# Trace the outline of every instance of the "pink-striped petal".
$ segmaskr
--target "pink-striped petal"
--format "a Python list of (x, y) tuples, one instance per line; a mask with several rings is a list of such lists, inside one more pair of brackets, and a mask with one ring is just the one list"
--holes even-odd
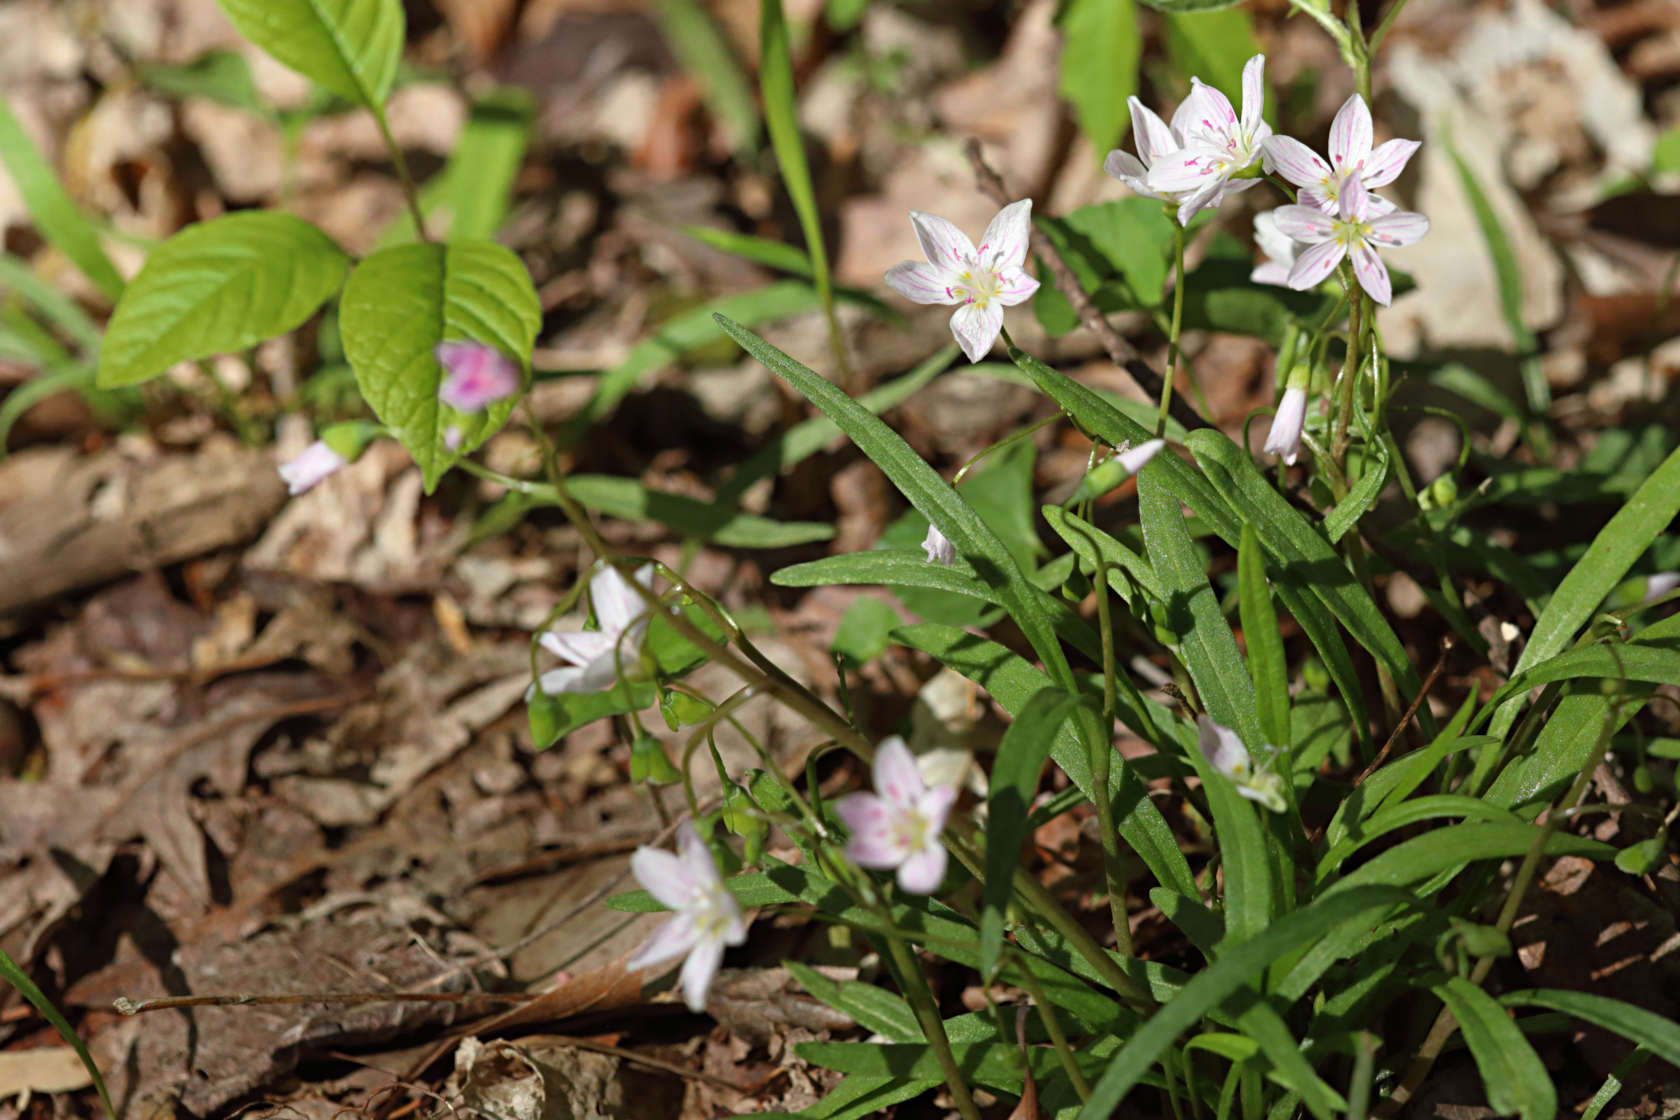
[(1192, 78), (1193, 88), (1189, 98), (1195, 104), (1192, 131), (1200, 131), (1209, 139), (1222, 143), (1236, 133), (1239, 121), (1238, 115), (1225, 94), (1197, 78)]
[(1352, 247), (1351, 256), (1354, 273), (1359, 283), (1377, 304), (1386, 307), (1392, 303), (1392, 288), (1388, 270), (1374, 249), (1364, 243)]
[(1334, 219), (1317, 209), (1300, 205), (1286, 205), (1271, 211), (1276, 232), (1293, 241), (1312, 243), (1324, 240), (1332, 235), (1334, 228)]
[(1242, 77), (1242, 104), (1241, 127), (1244, 137), (1254, 137), (1264, 124), (1262, 117), (1265, 93), (1264, 88), (1264, 73), (1265, 55), (1256, 53), (1245, 64)]
[(958, 308), (952, 315), (951, 324), (953, 335), (971, 362), (979, 362), (988, 354), (1002, 329), (1003, 317), (1003, 304), (999, 301), (991, 300), (983, 307), (974, 303), (968, 303)]
[(910, 219), (925, 257), (932, 264), (961, 271), (975, 255), (974, 247), (965, 234), (948, 220), (928, 213), (911, 211)]
[(1401, 173), (1411, 157), (1421, 146), (1420, 141), (1403, 139), (1391, 139), (1376, 147), (1371, 153), (1365, 164), (1362, 177), (1367, 187), (1374, 190), (1392, 183)]
[(935, 838), (925, 846), (910, 853), (898, 868), (897, 879), (901, 888), (910, 893), (927, 895), (935, 892), (943, 879), (947, 862), (947, 852)]
[(1223, 200), (1228, 181), (1221, 176), (1211, 178), (1200, 187), (1181, 201), (1177, 213), (1177, 219), (1181, 225), (1187, 226), (1196, 213), (1203, 209), (1218, 207)]
[(1369, 219), (1369, 239), (1373, 244), (1389, 247), (1412, 245), (1426, 235), (1430, 227), (1429, 219), (1420, 213), (1405, 211), (1395, 211)]
[(884, 283), (911, 301), (921, 304), (953, 304), (961, 302), (962, 297), (954, 294), (952, 285), (957, 270), (924, 262), (904, 261), (893, 267), (885, 274)]
[(1018, 268), (1026, 258), (1031, 229), (1031, 199), (1022, 199), (1003, 207), (992, 219), (985, 230), (979, 252), (983, 261), (995, 269)]
[(998, 277), (999, 285), (993, 298), (1005, 306), (1015, 306), (1032, 297), (1039, 287), (1041, 283), (1018, 267), (1001, 269)]
[(1225, 160), (1224, 153), (1199, 146), (1186, 148), (1168, 154), (1153, 164), (1149, 170), (1147, 180), (1152, 189), (1167, 193), (1194, 192), (1205, 186), (1209, 179), (1220, 177), (1219, 167)]
[(1180, 147), (1180, 140), (1163, 120), (1134, 96), (1130, 96), (1127, 103), (1130, 110), (1135, 146), (1140, 157), (1147, 161), (1151, 161)]
[(1338, 204), (1339, 212), (1344, 220), (1350, 222), (1361, 222), (1370, 217), (1369, 204), (1370, 196), (1357, 174), (1350, 173), (1338, 186)]
[(1288, 136), (1274, 135), (1265, 140), (1264, 153), (1273, 170), (1298, 187), (1309, 188), (1321, 188), (1330, 182), (1333, 172), (1329, 164), (1300, 141)]
[(1316, 286), (1330, 275), (1343, 258), (1345, 247), (1338, 240), (1326, 240), (1313, 245), (1302, 251), (1295, 261), (1288, 278), (1288, 286), (1296, 290), (1307, 290)]
[(1332, 122), (1329, 137), (1329, 152), (1331, 163), (1339, 175), (1362, 171), (1365, 162), (1371, 154), (1373, 135), (1372, 119), (1368, 107), (1361, 96), (1355, 92), (1340, 108)]
[(876, 793), (887, 802), (889, 807), (910, 807), (915, 805), (926, 789), (915, 759), (902, 738), (894, 735), (882, 741), (877, 748), (872, 767), (872, 775)]

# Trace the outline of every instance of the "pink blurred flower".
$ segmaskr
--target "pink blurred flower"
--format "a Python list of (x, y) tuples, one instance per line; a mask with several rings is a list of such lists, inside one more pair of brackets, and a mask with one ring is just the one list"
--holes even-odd
[(990, 351), (1003, 325), (1003, 308), (1021, 303), (1032, 296), (1040, 284), (1023, 271), (1031, 229), (1031, 200), (1023, 199), (1005, 206), (988, 224), (978, 251), (963, 232), (946, 219), (914, 210), (909, 214), (927, 263), (903, 261), (885, 273), (886, 284), (916, 303), (959, 305), (951, 319), (952, 332), (971, 362), (978, 362)]
[(705, 1009), (707, 992), (719, 966), (725, 947), (744, 943), (748, 928), (737, 902), (727, 888), (712, 857), (691, 822), (684, 821), (677, 829), (677, 854), (642, 845), (631, 856), (631, 870), (644, 889), (675, 914), (645, 941), (625, 966), (630, 970), (642, 969), (687, 955), (679, 978), (686, 1005), (697, 1014)]
[(1197, 720), (1200, 751), (1215, 773), (1234, 782), (1240, 796), (1257, 802), (1276, 813), (1288, 808), (1282, 792), (1281, 778), (1269, 770), (1255, 770), (1249, 753), (1237, 733), (1202, 714)]
[(471, 341), (447, 341), (436, 344), (434, 355), (446, 375), (439, 387), (438, 396), (443, 403), (461, 412), (468, 413), (480, 411), (489, 404), (514, 395), (520, 389), (520, 367), (511, 359), (494, 347)]
[(845, 851), (849, 859), (865, 868), (897, 871), (897, 881), (905, 891), (927, 895), (936, 889), (944, 876), (947, 856), (940, 837), (958, 792), (954, 786), (928, 786), (903, 739), (895, 736), (882, 741), (877, 750), (872, 769), (876, 793), (853, 793), (837, 801), (834, 809), (852, 834)]
[(296, 457), (278, 466), (278, 473), (288, 486), (289, 493), (294, 496), (304, 493), (346, 465), (347, 460), (323, 440), (317, 439)]

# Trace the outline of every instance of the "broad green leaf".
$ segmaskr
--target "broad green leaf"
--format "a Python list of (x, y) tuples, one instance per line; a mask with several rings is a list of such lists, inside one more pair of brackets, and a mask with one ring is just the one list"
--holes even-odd
[[(948, 626), (926, 623), (898, 629), (894, 636), (981, 685), (1006, 712), (1017, 716), (1047, 683), (1046, 675), (1001, 645)], [(1115, 819), (1122, 836), (1162, 884), (1191, 898), (1199, 897), (1193, 875), (1173, 833), (1131, 766), (1123, 763), (1111, 768), (1110, 795), (1115, 801)], [(1054, 733), (1050, 756), (1088, 798), (1094, 796), (1088, 755), (1070, 725), (1065, 723)], [(1155, 704), (1149, 712), (1133, 714), (1127, 725), (1149, 742), (1170, 743), (1178, 734), (1172, 714)], [(1192, 732), (1188, 749), (1195, 749)]]
[(1125, 102), (1137, 90), (1137, 70), (1142, 44), (1133, 0), (1073, 0), (1062, 9), (1060, 24), (1063, 35), (1058, 92), (1075, 106), (1082, 133), (1099, 156), (1119, 144), (1128, 119)]
[[(340, 323), (346, 353), (366, 401), (415, 458), (429, 493), (448, 467), (480, 445), (507, 420), (518, 396), (489, 404), (480, 414), (460, 414), (437, 399), (443, 372), (432, 352), (439, 341), (468, 340), (496, 347), (521, 366), (528, 378), (532, 351), (541, 322), (541, 307), (527, 271), (514, 253), (491, 241), (469, 240), (446, 243), (414, 243), (380, 251), (361, 262), (351, 274), (341, 302)], [(453, 449), (445, 439), (452, 427), (460, 437)]]
[(116, 304), (100, 354), (97, 381), (102, 388), (134, 384), (163, 372), (181, 361), (240, 351), (296, 328), (341, 288), (350, 260), (325, 234), (301, 219), (278, 212), (247, 211), (224, 216), (188, 227), (154, 250)]
[[(446, 232), (450, 240), (491, 237), (499, 230), (507, 212), (515, 179), (524, 159), (532, 122), (532, 102), (528, 91), (514, 87), (497, 87), (476, 98), (446, 167), (420, 189), (419, 198), (431, 234)], [(380, 239), (381, 249), (417, 239), (412, 212), (403, 210)]]
[[(1514, 671), (1520, 673), (1558, 654), (1589, 619), (1608, 594), (1624, 579), (1634, 562), (1680, 512), (1680, 449), (1674, 450), (1597, 535), (1588, 550), (1561, 583), (1536, 622)], [(1514, 723), (1522, 703), (1515, 697), (1497, 711), (1489, 732), (1501, 738)]]
[(859, 668), (881, 655), (890, 642), (891, 632), (903, 623), (903, 619), (892, 605), (879, 598), (859, 595), (847, 608), (835, 630), (830, 650), (835, 659), (850, 668)]
[(574, 446), (593, 425), (607, 415), (646, 377), (671, 364), (689, 352), (711, 345), (724, 337), (714, 318), (720, 313), (751, 327), (820, 308), (820, 304), (808, 283), (785, 279), (748, 292), (721, 297), (680, 313), (661, 324), (652, 335), (636, 344), (621, 362), (603, 374), (590, 401), (563, 427), (557, 441), (561, 447)]
[(1663, 1060), (1674, 1065), (1680, 1065), (1680, 1024), (1669, 1018), (1619, 1000), (1587, 992), (1550, 989), (1536, 989), (1508, 993), (1500, 997), (1500, 1002), (1508, 1006), (1534, 1006), (1548, 1008), (1600, 1026), (1644, 1047)]
[(405, 34), (405, 19), (401, 0), (218, 0), (222, 8), (239, 33), (281, 62), (334, 94), (380, 112), (396, 76)]
[(893, 1042), (912, 1042), (921, 1040), (922, 1032), (913, 1011), (903, 998), (874, 985), (855, 981), (835, 981), (802, 962), (791, 959), (785, 962), (785, 967), (809, 994), (848, 1016), (864, 1029), (884, 1036)]
[[(1149, 555), (1167, 598), (1167, 626), (1179, 639), (1180, 651), (1209, 717), (1238, 733), (1257, 766), (1264, 762), (1263, 744), (1252, 683), (1207, 578), (1206, 569), (1192, 547), (1178, 501), (1168, 492), (1163, 474), (1155, 470), (1153, 462), (1138, 475), (1139, 514)], [(1241, 942), (1264, 929), (1273, 918), (1276, 905), (1271, 836), (1261, 826), (1254, 804), (1239, 795), (1230, 779), (1217, 774), (1198, 748), (1187, 755), (1201, 779), (1212, 813), (1224, 870), (1227, 943)]]
[(1214, 11), (1239, 4), (1243, 0), (1140, 0), (1146, 5), (1158, 11), (1170, 13), (1188, 13)]
[(758, 110), (749, 82), (728, 42), (704, 6), (696, 0), (660, 0), (654, 7), (664, 32), (665, 39), (684, 67), (695, 79), (712, 114), (723, 127), (736, 152), (749, 153), (756, 147), (760, 125)]
[(202, 97), (232, 108), (240, 109), (261, 116), (273, 117), (273, 110), (263, 102), (246, 58), (233, 50), (211, 50), (187, 63), (178, 65), (143, 63), (136, 68), (141, 82), (157, 91), (177, 98)]
[[(836, 424), (824, 415), (804, 420), (776, 437), (738, 466), (718, 488), (719, 500), (735, 501), (751, 485), (761, 479), (778, 475), (817, 452), (842, 433)], [(946, 369), (959, 351), (955, 345), (946, 345), (903, 376), (873, 389), (857, 398), (859, 405), (877, 415), (904, 402)]]
[[(1275, 286), (1254, 284), (1250, 278), (1253, 267), (1252, 248), (1221, 230), (1209, 239), (1204, 261), (1187, 274), (1183, 319), (1184, 330), (1213, 330), (1259, 337), (1275, 347), (1282, 345), (1286, 329), (1293, 324), (1314, 325), (1325, 321), (1339, 298), (1315, 291), (1299, 292)], [(1396, 293), (1404, 287), (1396, 275)]]
[[(1305, 572), (1292, 572), (1260, 524), (1261, 539), (1273, 557), (1279, 597), (1312, 642), (1353, 715), (1352, 723), (1363, 739), (1368, 736), (1363, 698), (1363, 687), (1344, 643), (1335, 629), (1334, 611)], [(1113, 447), (1125, 442), (1136, 444), (1152, 438), (1151, 432), (1091, 390), (1015, 348), (1009, 352), (1013, 361), (1079, 425)], [(1226, 499), (1243, 497), (1215, 487), (1196, 467), (1175, 456), (1156, 456), (1151, 465), (1160, 465), (1172, 493), (1231, 546), (1239, 542), (1243, 520)], [(1259, 486), (1270, 492), (1269, 484), (1254, 471)]]
[[(567, 492), (587, 509), (632, 521), (653, 520), (686, 535), (731, 547), (752, 548), (780, 548), (833, 538), (834, 526), (819, 522), (782, 522), (753, 514), (739, 512), (719, 502), (707, 502), (684, 495), (654, 489), (634, 479), (597, 475), (571, 475), (566, 480)], [(531, 487), (534, 494), (552, 495), (552, 487), (542, 484)]]
[(88, 1072), (108, 1116), (116, 1120), (116, 1114), (100, 1070), (77, 1033), (52, 1002), (4, 950), (0, 948), (0, 978), (11, 984), (49, 1023), (75, 1052)]
[[(1186, 78), (1195, 77), (1225, 93), (1235, 107), (1241, 109), (1241, 77), (1244, 64), (1261, 50), (1248, 11), (1226, 5), (1216, 5), (1223, 10), (1211, 11), (1208, 6), (1182, 8), (1168, 13), (1166, 20), (1166, 42), (1168, 53), (1179, 73)], [(1274, 99), (1268, 98), (1266, 119), (1274, 118)]]
[(550, 695), (537, 691), (527, 703), (527, 717), (534, 750), (545, 750), (576, 729), (608, 717), (651, 707), (658, 701), (657, 690), (652, 681), (639, 681), (632, 684), (619, 683), (607, 691), (590, 693), (567, 693)]
[(1411, 903), (1410, 897), (1403, 891), (1372, 887), (1318, 900), (1286, 915), (1252, 938), (1224, 951), (1144, 1024), (1111, 1061), (1078, 1115), (1079, 1120), (1107, 1120), (1182, 1033), (1194, 1027), (1200, 1019), (1249, 983), (1254, 975), (1274, 960), (1311, 943), (1339, 924), (1373, 910)]
[(1555, 1120), (1558, 1109), (1551, 1073), (1503, 1006), (1470, 980), (1455, 976), (1431, 989), (1450, 1010), (1480, 1072), (1492, 1111), (1499, 1115), (1518, 1115), (1524, 1120)]
[[(1063, 217), (1041, 216), (1037, 222), (1073, 269), (1081, 284), (1101, 303), (1106, 284), (1119, 283), (1125, 291), (1124, 307), (1149, 308), (1160, 305), (1176, 228), (1158, 200), (1132, 197), (1083, 206)], [(1117, 103), (1124, 108), (1124, 97)]]
[(1238, 556), (1239, 608), (1262, 734), (1265, 742), (1285, 747), (1291, 743), (1287, 664), (1265, 569), (1265, 557), (1252, 524), (1245, 524), (1240, 539)]
[(30, 218), (43, 238), (66, 255), (110, 301), (117, 301), (125, 284), (103, 250), (98, 230), (84, 217), (64, 189), (50, 164), (27, 134), (5, 99), (0, 97), (0, 158), (29, 211)]
[[(1327, 896), (1372, 885), (1403, 886), (1418, 883), (1439, 874), (1483, 859), (1503, 859), (1526, 855), (1541, 832), (1536, 826), (1520, 822), (1488, 821), (1465, 823), (1439, 828), (1400, 843), (1350, 873), (1332, 882), (1323, 893)], [(1549, 855), (1577, 855), (1599, 859), (1612, 859), (1616, 850), (1606, 843), (1565, 834), (1552, 835), (1544, 851)]]
[(1057, 731), (1066, 723), (1077, 698), (1047, 685), (1031, 698), (1002, 737), (993, 766), (987, 803), (988, 809), (980, 939), (981, 975), (989, 978), (995, 971), (1002, 951), (1005, 914), (1012, 892), (1013, 872), (1020, 863), (1028, 809)]

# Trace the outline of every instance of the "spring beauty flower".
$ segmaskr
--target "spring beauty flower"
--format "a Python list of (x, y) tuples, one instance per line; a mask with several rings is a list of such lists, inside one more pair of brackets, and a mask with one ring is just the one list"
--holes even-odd
[(1287, 286), (1288, 275), (1295, 261), (1298, 249), (1296, 242), (1278, 229), (1274, 212), (1267, 211), (1256, 215), (1253, 222), (1255, 242), (1266, 259), (1252, 270), (1250, 280), (1255, 283), (1279, 286)]
[(1370, 196), (1360, 178), (1351, 174), (1338, 185), (1337, 213), (1330, 214), (1309, 205), (1286, 205), (1273, 211), (1279, 232), (1307, 246), (1299, 253), (1286, 281), (1293, 290), (1309, 290), (1329, 276), (1345, 256), (1351, 258), (1355, 277), (1372, 299), (1386, 308), (1393, 300), (1389, 272), (1377, 253), (1377, 247), (1395, 247), (1413, 244), (1428, 232), (1429, 220), (1419, 213), (1394, 210), (1380, 213), (1374, 210)]
[(1247, 750), (1236, 733), (1202, 714), (1197, 721), (1199, 745), (1202, 755), (1216, 773), (1233, 782), (1242, 797), (1255, 801), (1276, 813), (1286, 809), (1280, 776), (1268, 770), (1255, 770)]
[(1031, 297), (1040, 284), (1023, 271), (1031, 229), (1031, 200), (1023, 199), (1007, 205), (989, 222), (978, 250), (952, 222), (934, 215), (912, 210), (910, 217), (926, 262), (903, 261), (887, 272), (885, 283), (916, 303), (958, 305), (950, 320), (953, 334), (971, 362), (979, 362), (991, 349), (1002, 327), (1004, 307), (1016, 305)]
[(1134, 96), (1130, 96), (1127, 101), (1131, 117), (1136, 156), (1121, 149), (1110, 150), (1102, 165), (1106, 173), (1124, 184), (1136, 194), (1165, 201), (1177, 201), (1173, 195), (1155, 190), (1148, 181), (1148, 173), (1157, 162), (1179, 151), (1184, 146), (1178, 127), (1196, 107), (1187, 98), (1174, 115), (1174, 123), (1170, 126)]
[(347, 459), (321, 439), (317, 439), (296, 457), (279, 465), (278, 472), (288, 487), (289, 494), (295, 496), (304, 493), (346, 465)]
[(1287, 465), (1294, 465), (1298, 456), (1299, 445), (1304, 426), (1307, 402), (1305, 387), (1290, 385), (1286, 390), (1279, 404), (1263, 448), (1265, 452), (1276, 454)]
[[(1269, 137), (1264, 144), (1265, 166), (1302, 189), (1299, 202), (1331, 214), (1337, 213), (1339, 185), (1350, 176), (1356, 176), (1368, 193), (1394, 182), (1422, 143), (1414, 140), (1392, 139), (1373, 148), (1374, 133), (1371, 114), (1363, 98), (1355, 93), (1345, 102), (1333, 119), (1329, 136), (1329, 162), (1299, 141), (1283, 135)], [(1375, 215), (1393, 211), (1394, 205), (1383, 198), (1371, 197), (1370, 204)]]
[(875, 754), (872, 770), (876, 793), (853, 793), (837, 801), (834, 809), (851, 834), (845, 853), (858, 866), (880, 870), (896, 869), (898, 882), (905, 891), (918, 894), (932, 894), (944, 877), (947, 855), (939, 839), (958, 792), (954, 785), (928, 786), (903, 739), (895, 736), (882, 741)]
[[(599, 628), (592, 631), (549, 631), (539, 636), (540, 645), (569, 664), (544, 673), (527, 693), (527, 701), (540, 689), (545, 695), (604, 692), (618, 683), (620, 663), (629, 677), (641, 666), (641, 648), (650, 617), (640, 595), (614, 566), (607, 564), (590, 581), (589, 594)], [(637, 569), (634, 580), (643, 587), (652, 589), (652, 564)]]
[(1063, 504), (1065, 508), (1100, 497), (1115, 489), (1127, 479), (1135, 475), (1158, 453), (1166, 446), (1163, 439), (1151, 439), (1133, 447), (1123, 443), (1117, 454), (1100, 462), (1086, 474)]
[(1173, 118), (1183, 146), (1154, 160), (1147, 173), (1146, 183), (1157, 198), (1163, 195), (1179, 201), (1178, 220), (1184, 225), (1201, 209), (1218, 206), (1226, 195), (1252, 187), (1258, 179), (1232, 179), (1233, 175), (1248, 168), (1262, 157), (1263, 147), (1273, 133), (1262, 117), (1264, 101), (1264, 54), (1256, 54), (1245, 65), (1242, 78), (1242, 110), (1240, 116), (1223, 93), (1195, 78), (1191, 94)]
[(956, 552), (953, 543), (941, 533), (937, 527), (931, 524), (922, 543), (927, 563), (935, 563), (949, 567), (955, 562)]
[(492, 403), (514, 395), (520, 389), (520, 368), (512, 359), (496, 348), (473, 341), (444, 341), (435, 345), (434, 356), (446, 374), (439, 387), (438, 397), (445, 404), (463, 413), (477, 412)]
[(688, 1009), (697, 1013), (705, 1009), (707, 992), (719, 966), (725, 946), (738, 946), (746, 940), (747, 926), (737, 902), (725, 885), (713, 858), (691, 822), (684, 821), (677, 830), (678, 853), (674, 854), (642, 845), (631, 856), (631, 870), (644, 889), (675, 914), (646, 940), (625, 966), (634, 971), (687, 955), (679, 979)]

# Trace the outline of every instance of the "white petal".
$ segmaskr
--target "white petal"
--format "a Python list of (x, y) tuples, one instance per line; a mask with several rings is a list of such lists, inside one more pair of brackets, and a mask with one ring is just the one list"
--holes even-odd
[(1192, 97), (1186, 97), (1180, 104), (1171, 117), (1170, 130), (1180, 146), (1188, 139), (1193, 129), (1199, 129), (1198, 116), (1201, 107), (1198, 100)]
[(1112, 177), (1130, 186), (1136, 181), (1141, 181), (1147, 172), (1147, 166), (1137, 157), (1121, 149), (1114, 149), (1109, 152), (1105, 158), (1103, 166), (1106, 173)]
[(1163, 120), (1134, 96), (1127, 98), (1132, 121), (1135, 146), (1145, 165), (1181, 146), (1180, 140)]
[(1241, 127), (1244, 137), (1255, 137), (1259, 128), (1264, 126), (1262, 118), (1265, 92), (1263, 79), (1265, 58), (1264, 54), (1255, 54), (1245, 64), (1242, 77), (1242, 110)]
[(1152, 165), (1147, 176), (1148, 185), (1154, 190), (1166, 193), (1194, 192), (1202, 188), (1210, 181), (1218, 181), (1222, 176), (1222, 170), (1229, 167), (1223, 153), (1203, 146), (1193, 146), (1170, 153)]
[(1239, 119), (1237, 113), (1224, 93), (1196, 78), (1192, 78), (1193, 88), (1188, 100), (1194, 104), (1193, 117), (1188, 127), (1189, 132), (1199, 132), (1206, 138), (1222, 145), (1225, 140), (1237, 135)]
[(1370, 217), (1369, 206), (1370, 195), (1357, 175), (1351, 173), (1338, 185), (1338, 206), (1339, 212), (1345, 221), (1362, 221)]
[(1332, 236), (1334, 229), (1334, 220), (1323, 212), (1310, 207), (1298, 205), (1286, 205), (1271, 211), (1272, 223), (1279, 234), (1291, 240), (1310, 244), (1325, 240)]
[(701, 1014), (705, 1010), (708, 991), (720, 964), (724, 948), (722, 938), (708, 937), (698, 941), (690, 951), (681, 971), (680, 982), (686, 1004), (691, 1011)]
[[(615, 635), (624, 630), (635, 617), (646, 612), (646, 605), (630, 581), (614, 566), (608, 563), (591, 580), (589, 592), (596, 617), (602, 631)], [(635, 581), (645, 587), (651, 587), (652, 565), (645, 565), (635, 571)]]
[(681, 911), (689, 908), (695, 895), (696, 883), (684, 862), (678, 855), (655, 848), (641, 845), (631, 856), (631, 871), (642, 887), (664, 906), (674, 911)]
[(689, 915), (679, 914), (665, 922), (643, 943), (626, 963), (626, 969), (633, 971), (661, 964), (689, 952), (696, 943), (699, 936), (696, 924)]
[(1254, 232), (1256, 243), (1268, 261), (1279, 263), (1286, 269), (1293, 262), (1296, 251), (1296, 242), (1278, 227), (1276, 214), (1271, 210), (1256, 215), (1254, 219)]
[(1306, 394), (1304, 388), (1288, 387), (1285, 392), (1276, 413), (1263, 448), (1265, 452), (1278, 455), (1287, 465), (1293, 465), (1298, 457), (1299, 443), (1304, 425), (1306, 405)]
[(937, 889), (944, 876), (947, 859), (947, 851), (935, 840), (910, 854), (898, 868), (897, 877), (899, 884), (905, 891), (916, 894), (930, 894)]
[(947, 818), (956, 801), (959, 791), (955, 785), (942, 785), (930, 788), (918, 797), (915, 810), (927, 824), (931, 835), (936, 837), (943, 832)]
[(1301, 142), (1289, 136), (1275, 135), (1265, 140), (1264, 151), (1274, 170), (1288, 181), (1299, 187), (1317, 187), (1328, 181), (1333, 174), (1329, 164)]
[(1288, 277), (1293, 261), (1287, 262), (1271, 260), (1258, 265), (1251, 271), (1250, 278), (1252, 283), (1287, 287)]
[(1375, 251), (1368, 244), (1358, 244), (1352, 249), (1351, 256), (1353, 270), (1358, 281), (1375, 302), (1387, 308), (1392, 302), (1392, 290), (1390, 277), (1387, 268)]
[(631, 668), (633, 657), (629, 650), (620, 652), (615, 641), (614, 646), (583, 668), (577, 691), (585, 693), (598, 693), (610, 690), (619, 681), (619, 664), (621, 659), (626, 672)]
[(1288, 286), (1296, 290), (1308, 290), (1315, 287), (1332, 273), (1344, 256), (1345, 248), (1339, 241), (1327, 240), (1313, 245), (1302, 251), (1291, 270), (1288, 279)]
[(847, 857), (860, 866), (875, 869), (895, 869), (908, 853), (893, 825), (898, 810), (882, 798), (870, 793), (854, 793), (841, 798), (835, 804), (836, 813), (851, 835), (845, 850)]
[(297, 456), (279, 465), (278, 472), (287, 485), (289, 494), (294, 496), (304, 493), (347, 464), (346, 460), (322, 440), (316, 440)]
[[(582, 687), (583, 669), (569, 666), (544, 672), (538, 679), (535, 688), (548, 696), (580, 693), (586, 690)], [(527, 702), (535, 694), (531, 691), (527, 692)]]
[(958, 308), (952, 315), (951, 325), (954, 336), (971, 362), (979, 362), (989, 353), (1002, 327), (1003, 317), (1003, 306), (1000, 301), (992, 300), (983, 308), (977, 304), (969, 303)]
[(1187, 225), (1193, 216), (1203, 209), (1216, 209), (1223, 200), (1228, 181), (1220, 176), (1212, 178), (1180, 203), (1177, 213), (1177, 219), (1181, 225)]
[(1004, 306), (1015, 306), (1032, 297), (1040, 285), (1038, 280), (1028, 275), (1023, 269), (1016, 267), (1001, 270), (999, 274), (999, 286), (993, 298)]
[(604, 654), (609, 654), (618, 635), (604, 631), (549, 631), (539, 636), (539, 644), (546, 650), (574, 666), (581, 668), (589, 665)]
[[(696, 892), (707, 892), (722, 885), (722, 879), (712, 855), (691, 821), (684, 821), (677, 829), (678, 857), (683, 866), (686, 877)], [(725, 889), (724, 894), (732, 904), (733, 898)]]
[(955, 270), (923, 262), (906, 261), (894, 266), (884, 275), (884, 283), (913, 302), (924, 304), (956, 304), (963, 298), (953, 293), (952, 282), (956, 276)]
[(1421, 239), (1430, 229), (1429, 220), (1422, 214), (1406, 211), (1395, 211), (1371, 219), (1369, 240), (1375, 244), (1391, 247), (1410, 245)]
[(1303, 187), (1298, 196), (1299, 204), (1319, 211), (1328, 215), (1337, 215), (1337, 203), (1335, 194), (1333, 189), (1326, 190), (1314, 187)]
[(1199, 747), (1204, 757), (1216, 772), (1226, 777), (1246, 776), (1250, 768), (1249, 755), (1240, 738), (1234, 731), (1218, 723), (1204, 714), (1197, 719)]
[(1022, 199), (1003, 207), (992, 219), (985, 230), (978, 254), (995, 269), (1019, 268), (1026, 258), (1031, 231), (1031, 199)]
[(1340, 108), (1331, 124), (1328, 146), (1331, 163), (1339, 174), (1361, 171), (1366, 160), (1371, 154), (1373, 135), (1372, 119), (1368, 107), (1362, 97), (1355, 92)]
[(954, 545), (934, 526), (930, 524), (922, 544), (928, 563), (934, 563), (949, 567), (955, 562), (956, 556)]
[(914, 757), (901, 737), (893, 736), (884, 740), (878, 745), (872, 766), (872, 775), (876, 793), (892, 807), (912, 807), (926, 790)]
[(1392, 139), (1376, 147), (1367, 159), (1363, 173), (1363, 179), (1367, 187), (1374, 190), (1393, 182), (1403, 170), (1409, 160), (1422, 144), (1418, 140)]
[(1122, 466), (1128, 474), (1135, 475), (1158, 453), (1166, 446), (1163, 439), (1152, 439), (1121, 453), (1118, 457)]
[(975, 254), (974, 247), (965, 234), (952, 223), (942, 217), (912, 210), (910, 217), (920, 245), (928, 261), (936, 266), (961, 270)]

